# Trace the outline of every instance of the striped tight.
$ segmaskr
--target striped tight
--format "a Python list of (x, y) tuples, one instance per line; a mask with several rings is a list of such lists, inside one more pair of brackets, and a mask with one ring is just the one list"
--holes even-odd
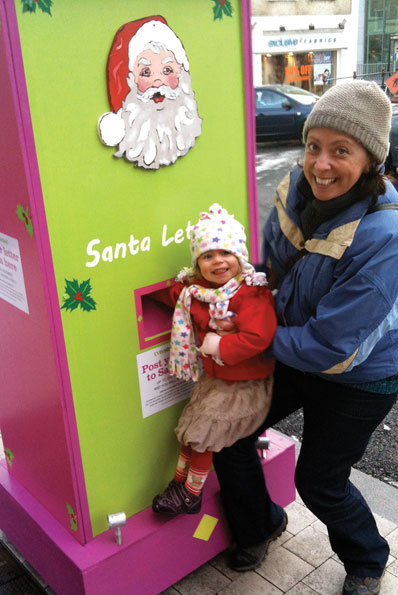
[(187, 446), (182, 445), (179, 456), (174, 478), (178, 482), (184, 482), (187, 490), (196, 495), (200, 494), (211, 468), (212, 462), (212, 457), (213, 453), (210, 451), (206, 451), (202, 453), (196, 451)]

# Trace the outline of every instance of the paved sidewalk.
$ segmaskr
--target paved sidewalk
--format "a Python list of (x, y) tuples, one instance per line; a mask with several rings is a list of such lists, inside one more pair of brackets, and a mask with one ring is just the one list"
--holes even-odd
[[(291, 595), (341, 595), (345, 574), (343, 566), (330, 548), (326, 528), (304, 505), (299, 497), (286, 508), (289, 520), (287, 531), (271, 545), (267, 559), (257, 570), (244, 573), (238, 573), (230, 570), (226, 564), (226, 553), (221, 554), (165, 591), (163, 595), (278, 595), (284, 593)], [(398, 595), (398, 529), (396, 524), (376, 514), (376, 519), (381, 533), (389, 541), (391, 552), (389, 563), (382, 585), (381, 595)]]

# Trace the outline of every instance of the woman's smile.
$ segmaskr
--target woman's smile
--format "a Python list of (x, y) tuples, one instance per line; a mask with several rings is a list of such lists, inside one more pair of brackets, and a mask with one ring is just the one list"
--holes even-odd
[(315, 175), (315, 180), (317, 184), (324, 185), (326, 186), (336, 181), (336, 178), (320, 178), (316, 176)]

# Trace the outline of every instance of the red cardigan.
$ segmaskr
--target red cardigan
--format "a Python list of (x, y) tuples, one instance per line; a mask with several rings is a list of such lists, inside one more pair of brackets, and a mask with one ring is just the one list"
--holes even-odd
[[(275, 363), (273, 359), (266, 357), (263, 352), (270, 346), (275, 333), (277, 324), (272, 293), (265, 286), (249, 286), (243, 283), (238, 291), (230, 300), (228, 309), (236, 314), (233, 319), (238, 331), (222, 337), (219, 344), (220, 354), (225, 366), (220, 366), (210, 357), (201, 357), (204, 370), (209, 376), (232, 381), (239, 381), (269, 377), (273, 372)], [(191, 304), (190, 315), (201, 344), (207, 332), (216, 332), (209, 325), (210, 318), (209, 311), (209, 304), (193, 298)], [(151, 295), (155, 299), (174, 307), (183, 288), (184, 283), (177, 283), (171, 287), (158, 291)]]

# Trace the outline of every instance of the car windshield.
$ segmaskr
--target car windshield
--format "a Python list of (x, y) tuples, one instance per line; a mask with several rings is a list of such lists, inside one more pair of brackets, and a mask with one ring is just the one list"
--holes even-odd
[(280, 85), (277, 89), (294, 99), (303, 104), (309, 105), (314, 103), (318, 100), (318, 96), (306, 90), (290, 85)]

